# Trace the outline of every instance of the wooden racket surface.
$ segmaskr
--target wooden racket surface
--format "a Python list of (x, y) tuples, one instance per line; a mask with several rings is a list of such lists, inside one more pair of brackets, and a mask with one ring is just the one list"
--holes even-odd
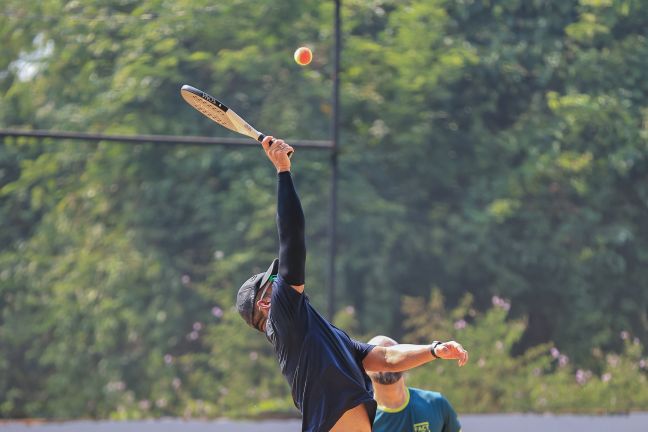
[[(214, 98), (195, 88), (186, 85), (181, 88), (181, 94), (184, 100), (194, 108), (213, 121), (235, 132), (239, 132), (236, 127), (229, 118), (226, 113), (229, 108)], [(199, 96), (196, 92), (200, 92), (204, 96)]]

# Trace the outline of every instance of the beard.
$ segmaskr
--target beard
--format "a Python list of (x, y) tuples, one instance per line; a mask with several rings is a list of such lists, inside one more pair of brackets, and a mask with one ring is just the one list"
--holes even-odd
[(395, 384), (402, 377), (403, 373), (401, 372), (377, 372), (379, 373), (372, 374), (372, 378), (378, 383), (384, 385), (388, 385)]

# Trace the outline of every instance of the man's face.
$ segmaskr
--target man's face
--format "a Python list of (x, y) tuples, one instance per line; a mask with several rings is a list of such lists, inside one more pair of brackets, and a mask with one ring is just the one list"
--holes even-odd
[(389, 385), (394, 384), (402, 378), (403, 374), (402, 372), (377, 372), (375, 373), (370, 373), (369, 375), (371, 379), (380, 384), (385, 385)]

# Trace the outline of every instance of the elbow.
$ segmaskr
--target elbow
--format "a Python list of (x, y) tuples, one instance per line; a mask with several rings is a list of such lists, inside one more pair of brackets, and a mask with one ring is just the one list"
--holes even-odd
[(392, 350), (386, 350), (384, 361), (384, 372), (399, 372), (404, 370), (403, 363), (403, 359), (400, 353), (396, 352)]

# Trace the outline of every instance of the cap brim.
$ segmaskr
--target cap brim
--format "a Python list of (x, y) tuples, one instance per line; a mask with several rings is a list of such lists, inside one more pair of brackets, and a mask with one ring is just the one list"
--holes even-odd
[(279, 260), (275, 259), (264, 274), (261, 280), (259, 287), (260, 288), (264, 286), (267, 283), (271, 276), (278, 274)]

